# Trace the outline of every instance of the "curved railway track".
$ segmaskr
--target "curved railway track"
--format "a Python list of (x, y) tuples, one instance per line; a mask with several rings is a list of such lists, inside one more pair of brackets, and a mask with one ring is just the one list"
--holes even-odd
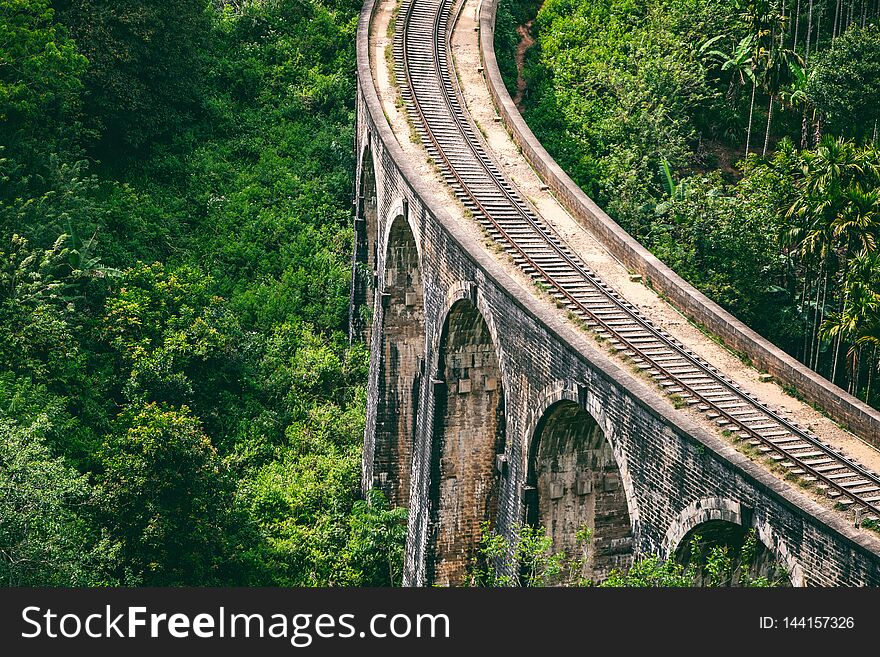
[(454, 0), (402, 0), (393, 45), (397, 83), (411, 121), (424, 146), (461, 203), (522, 270), (592, 331), (654, 379), (665, 393), (704, 412), (723, 431), (745, 441), (804, 482), (815, 485), (843, 508), (863, 509), (869, 519), (880, 519), (880, 477), (759, 401), (645, 317), (590, 270), (518, 192), (502, 172), (479, 137), (464, 106), (451, 63), (451, 26), (457, 17)]

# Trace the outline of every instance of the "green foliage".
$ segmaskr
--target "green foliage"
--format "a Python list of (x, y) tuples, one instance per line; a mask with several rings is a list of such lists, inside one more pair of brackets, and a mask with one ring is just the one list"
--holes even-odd
[[(345, 580), (349, 586), (402, 585), (403, 566), (407, 525), (407, 510), (403, 508), (390, 509), (381, 492), (373, 489), (366, 500), (355, 501), (349, 521), (349, 535), (341, 559), (345, 565), (347, 576)], [(344, 572), (342, 567), (337, 572)]]
[(741, 546), (737, 549), (730, 546), (704, 542), (700, 535), (694, 535), (687, 547), (690, 556), (686, 566), (671, 558), (667, 560), (652, 556), (637, 560), (627, 571), (615, 570), (601, 583), (599, 587), (731, 587), (775, 587), (786, 586), (788, 576), (782, 569), (775, 569), (770, 577), (751, 575), (760, 546), (754, 530), (750, 530)]
[(695, 44), (703, 42), (702, 34), (725, 31), (724, 13), (701, 2), (653, 2), (644, 7), (621, 0), (606, 0), (597, 3), (574, 0), (551, 0), (543, 4), (536, 21), (539, 46), (538, 62), (531, 72), (533, 102), (526, 115), (537, 136), (577, 182), (629, 228), (638, 232), (644, 223), (643, 213), (664, 192), (664, 182), (656, 166), (664, 157), (674, 169), (692, 164), (691, 148), (697, 141), (702, 117), (719, 103), (720, 94), (711, 86), (704, 55)]
[(236, 511), (233, 478), (198, 421), (185, 406), (177, 410), (167, 406), (149, 405), (132, 407), (118, 417), (118, 432), (108, 437), (99, 456), (101, 467), (96, 492), (97, 515), (118, 547), (119, 563), (115, 574), (124, 584), (165, 585), (203, 585), (236, 582), (235, 571), (249, 554), (236, 541), (248, 530), (247, 517)]
[[(21, 562), (3, 571), (11, 582), (65, 584), (387, 585), (400, 584), (406, 515), (374, 494), (363, 501), (359, 485), (368, 353), (364, 344), (349, 345), (346, 334), (351, 234), (349, 226), (354, 107), (354, 33), (359, 3), (315, 0), (230, 3), (57, 0), (55, 15), (41, 2), (6, 3), (0, 16), (4, 52), (27, 52), (54, 87), (13, 75), (0, 56), (3, 109), (22, 131), (4, 132), (0, 159), (0, 422), (23, 445), (23, 428), (38, 424), (39, 452), (22, 451), (38, 473), (53, 468), (46, 497), (37, 489), (27, 493), (55, 524), (3, 543), (9, 554), (33, 554), (42, 540), (48, 549), (38, 569)], [(13, 153), (12, 146), (51, 127), (54, 135)], [(69, 534), (70, 546), (48, 530)], [(98, 168), (83, 152), (105, 159)]]
[(675, 587), (693, 587), (693, 579), (683, 566), (672, 560), (664, 560), (655, 556), (650, 556), (636, 561), (627, 571), (621, 571), (615, 570), (601, 583), (599, 587), (662, 587), (666, 588)]
[[(482, 525), (481, 543), (478, 548), (477, 555), (470, 569), (467, 584), (471, 586), (484, 587), (522, 586), (537, 587), (555, 584), (566, 575), (578, 575), (583, 568), (582, 560), (573, 560), (562, 554), (553, 551), (552, 537), (547, 536), (544, 528), (517, 524), (513, 541), (510, 545), (505, 537), (490, 529), (488, 523)], [(582, 547), (589, 543), (590, 531), (585, 528), (577, 536)]]
[[(468, 585), (483, 587), (531, 586), (595, 586), (595, 582), (583, 576), (590, 563), (590, 550), (593, 532), (585, 525), (576, 534), (578, 555), (569, 555), (554, 551), (552, 539), (543, 528), (519, 524), (513, 528), (513, 540), (509, 541), (484, 523), (478, 553), (469, 571)], [(739, 549), (704, 541), (700, 535), (694, 535), (688, 545), (689, 557), (685, 566), (672, 558), (664, 560), (657, 556), (648, 556), (638, 559), (626, 570), (614, 570), (597, 586), (602, 587), (717, 587), (726, 586), (759, 587), (784, 586), (788, 575), (778, 568), (769, 576), (751, 576), (761, 548), (754, 530), (749, 530)]]
[(204, 0), (55, 0), (59, 20), (68, 27), (80, 51), (90, 62), (84, 81), (88, 92), (85, 98), (85, 121), (92, 138), (100, 144), (102, 156), (112, 157), (144, 147), (179, 131), (200, 109), (205, 45), (210, 36), (211, 23)]
[(774, 307), (781, 299), (780, 286), (784, 281), (784, 272), (777, 254), (777, 237), (780, 229), (766, 214), (765, 209), (756, 204), (751, 196), (729, 189), (717, 174), (687, 178), (679, 184), (680, 193), (659, 205), (647, 239), (656, 255), (688, 280), (698, 281), (701, 289), (721, 305), (735, 310), (737, 316), (754, 328), (785, 337), (777, 331), (783, 327), (767, 324), (766, 307)]
[(691, 581), (691, 586), (725, 587), (730, 586), (761, 588), (785, 586), (789, 583), (788, 574), (778, 565), (772, 565), (767, 575), (755, 575), (756, 566), (762, 552), (766, 550), (759, 542), (755, 530), (751, 529), (746, 534), (739, 547), (707, 541), (699, 534), (693, 536), (688, 546), (689, 556), (686, 572)]
[(11, 156), (22, 164), (28, 164), (30, 157), (28, 150), (44, 140), (56, 141), (68, 128), (64, 122), (72, 120), (78, 105), (81, 86), (80, 79), (85, 69), (87, 59), (80, 54), (64, 28), (55, 23), (53, 11), (48, 0), (4, 0), (0, 5), (0, 122), (4, 126), (0, 136), (1, 157)]
[(92, 583), (91, 538), (84, 507), (90, 502), (91, 491), (87, 478), (65, 463), (63, 459), (52, 456), (42, 436), (50, 419), (43, 414), (28, 426), (20, 426), (6, 419), (0, 419), (0, 581), (7, 586), (88, 585)]
[(834, 47), (821, 54), (810, 73), (805, 92), (811, 103), (827, 122), (827, 128), (837, 134), (859, 139), (876, 139), (876, 124), (880, 117), (880, 27), (870, 25), (864, 29), (854, 25), (836, 40)]
[(270, 571), (272, 583), (284, 586), (363, 586), (400, 585), (406, 529), (406, 509), (389, 509), (380, 492), (374, 491), (366, 501), (354, 500), (358, 483), (354, 466), (359, 464), (359, 453), (352, 448), (346, 455), (333, 454), (295, 458), (290, 454), (261, 469), (246, 494), (253, 505), (253, 515), (260, 519), (262, 533), (268, 543), (260, 558)]

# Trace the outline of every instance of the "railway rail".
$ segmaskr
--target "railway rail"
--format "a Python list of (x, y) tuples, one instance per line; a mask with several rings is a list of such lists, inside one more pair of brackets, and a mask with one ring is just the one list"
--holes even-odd
[(408, 114), (424, 146), (459, 201), (526, 275), (596, 334), (648, 375), (670, 396), (701, 411), (724, 432), (746, 442), (786, 469), (787, 473), (817, 487), (842, 508), (860, 509), (866, 519), (880, 520), (880, 477), (757, 399), (644, 316), (596, 275), (565, 243), (520, 194), (504, 174), (479, 136), (465, 108), (451, 61), (451, 29), (464, 2), (457, 7), (452, 0), (403, 0), (399, 10), (393, 45), (397, 83)]

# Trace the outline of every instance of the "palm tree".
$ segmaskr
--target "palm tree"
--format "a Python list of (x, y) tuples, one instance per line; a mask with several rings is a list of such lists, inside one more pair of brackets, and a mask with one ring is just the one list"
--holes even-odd
[[(841, 314), (846, 314), (844, 310), (856, 300), (850, 296), (854, 293), (851, 279), (854, 275), (850, 262), (853, 256), (864, 257), (877, 250), (877, 238), (880, 231), (880, 196), (876, 189), (864, 190), (858, 182), (842, 190), (842, 206), (832, 222), (833, 233), (840, 245), (843, 277), (843, 297), (841, 301)], [(836, 343), (832, 368), (832, 381), (836, 374), (841, 344), (847, 338), (852, 338), (853, 333), (839, 332), (836, 337)], [(857, 353), (850, 353), (852, 359), (857, 359)], [(857, 311), (853, 310), (851, 314), (856, 315)]]
[(809, 61), (811, 40), (813, 13), (813, 0), (809, 0), (808, 17), (805, 52), (805, 66)]
[[(817, 292), (816, 318), (820, 327), (825, 324), (827, 290), (830, 279), (837, 282), (839, 294), (834, 323), (843, 327), (847, 326), (849, 295), (852, 288), (849, 263), (854, 258), (876, 253), (880, 239), (880, 192), (876, 189), (880, 176), (880, 154), (870, 148), (858, 150), (852, 141), (825, 137), (816, 150), (804, 153), (803, 177), (798, 185), (798, 194), (788, 213), (789, 217), (798, 217), (800, 221), (794, 239), (803, 255), (817, 258), (824, 274), (821, 303)], [(833, 336), (834, 345), (830, 379), (835, 380), (842, 344), (850, 335), (841, 328), (833, 333), (824, 330), (813, 334), (819, 338)], [(817, 352), (813, 361), (818, 362)]]
[(763, 155), (766, 155), (775, 93), (778, 89), (781, 77), (788, 68), (787, 62), (797, 57), (792, 50), (785, 48), (784, 41), (786, 18), (778, 0), (738, 0), (737, 6), (740, 11), (739, 15), (746, 27), (747, 33), (752, 36), (751, 70), (752, 92), (747, 130), (745, 154), (748, 155), (751, 137), (756, 92), (759, 80), (769, 97), (768, 130), (765, 139)]
[(866, 403), (870, 403), (874, 376), (875, 372), (880, 372), (880, 360), (878, 360), (878, 351), (880, 351), (880, 256), (876, 252), (859, 257), (852, 264), (851, 270), (853, 274), (852, 279), (857, 287), (854, 296), (858, 298), (857, 302), (860, 320), (854, 336), (854, 346), (860, 350), (870, 350), (871, 355), (868, 360), (867, 373), (867, 381), (863, 399)]
[(832, 222), (832, 227), (834, 235), (842, 244), (846, 254), (864, 255), (877, 250), (878, 238), (880, 231), (880, 192), (875, 188), (865, 190), (860, 183), (856, 183), (842, 191), (843, 206)]
[(752, 61), (754, 38), (751, 34), (742, 38), (729, 53), (716, 49), (710, 50), (708, 49), (725, 35), (720, 35), (706, 41), (700, 48), (700, 54), (719, 63), (721, 71), (730, 71), (731, 77), (727, 93), (728, 101), (735, 101), (739, 87), (745, 85), (746, 81), (754, 79), (753, 60)]
[(865, 402), (870, 399), (873, 374), (878, 365), (876, 361), (877, 349), (880, 345), (880, 264), (876, 253), (864, 253), (851, 260), (844, 292), (844, 302), (840, 311), (829, 315), (828, 319), (822, 324), (822, 333), (825, 338), (850, 345), (847, 351), (848, 391), (858, 396), (861, 371), (861, 353), (866, 348), (871, 350), (873, 362), (869, 362), (867, 388), (865, 392)]
[[(854, 343), (854, 338), (859, 326), (859, 316), (856, 309), (856, 305), (851, 303), (845, 303), (842, 309), (838, 312), (829, 313), (828, 318), (824, 320), (820, 328), (820, 334), (822, 338), (835, 342), (839, 346), (842, 342), (852, 344), (847, 353), (847, 362), (851, 374), (849, 378), (850, 384), (848, 391), (852, 392), (851, 387), (853, 378), (852, 373), (858, 373), (858, 351)], [(837, 366), (837, 358), (835, 354), (835, 359), (830, 380), (834, 382)]]
[(803, 151), (807, 148), (808, 126), (808, 113), (810, 104), (809, 97), (806, 92), (808, 80), (805, 67), (796, 62), (789, 62), (791, 79), (788, 86), (780, 90), (780, 99), (783, 105), (795, 109), (800, 108), (802, 116), (800, 146)]
[(804, 175), (798, 186), (798, 195), (786, 214), (790, 218), (796, 218), (797, 222), (783, 238), (801, 258), (806, 268), (804, 293), (801, 304), (806, 306), (808, 291), (813, 287), (808, 279), (810, 271), (816, 271), (815, 288), (815, 299), (811, 304), (813, 311), (812, 325), (807, 334), (810, 338), (804, 349), (805, 363), (813, 369), (817, 369), (819, 352), (818, 328), (824, 320), (826, 303), (827, 286), (834, 256), (832, 231), (830, 223), (821, 210), (822, 203), (821, 196), (807, 184), (810, 168), (809, 152), (805, 154)]
[(809, 334), (816, 338), (808, 357), (808, 365), (814, 369), (818, 367), (820, 339), (819, 328), (825, 320), (829, 283), (839, 270), (840, 253), (838, 238), (840, 234), (835, 234), (834, 222), (841, 213), (844, 201), (842, 192), (862, 170), (856, 156), (854, 144), (842, 139), (824, 138), (816, 151), (804, 151), (803, 156), (802, 176), (797, 186), (797, 196), (787, 212), (788, 218), (797, 218), (797, 224), (789, 231), (788, 240), (807, 263), (815, 263), (819, 278), (816, 286), (813, 327)]
[[(783, 47), (782, 32), (777, 42), (779, 47), (768, 61), (765, 79), (765, 87), (769, 97), (768, 115), (762, 157), (766, 157), (769, 142), (773, 112), (773, 106), (776, 95), (784, 91), (782, 84), (784, 78), (795, 78), (798, 73), (803, 71), (801, 58), (792, 50)], [(803, 93), (803, 100), (806, 101), (806, 95)]]
[(840, 13), (841, 5), (841, 0), (837, 0), (835, 9), (834, 18), (834, 23), (832, 27), (832, 42), (836, 39), (839, 34), (838, 26), (841, 12)]

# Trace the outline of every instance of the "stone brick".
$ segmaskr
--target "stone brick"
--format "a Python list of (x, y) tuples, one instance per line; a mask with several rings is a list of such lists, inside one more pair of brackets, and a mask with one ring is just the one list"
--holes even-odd
[(469, 300), (460, 300), (450, 310), (444, 329), (439, 352), (438, 376), (457, 385), (447, 385), (437, 404), (434, 441), (437, 446), (432, 473), (431, 497), (433, 541), (428, 559), (432, 569), (432, 583), (445, 585), (462, 583), (475, 556), (484, 523), (494, 529), (499, 494), (496, 455), (504, 452), (504, 431), (502, 393), (500, 389), (487, 390), (482, 384), (484, 378), (499, 378), (500, 370), (494, 344), (485, 321)]
[(373, 485), (382, 489), (393, 506), (408, 506), (413, 443), (416, 430), (415, 422), (420, 384), (420, 370), (425, 348), (425, 333), (422, 276), (420, 271), (418, 249), (405, 217), (401, 215), (393, 219), (386, 251), (382, 294), (388, 300), (381, 314), (381, 332), (382, 348), (377, 365), (379, 369), (376, 408), (376, 419), (374, 445)]

